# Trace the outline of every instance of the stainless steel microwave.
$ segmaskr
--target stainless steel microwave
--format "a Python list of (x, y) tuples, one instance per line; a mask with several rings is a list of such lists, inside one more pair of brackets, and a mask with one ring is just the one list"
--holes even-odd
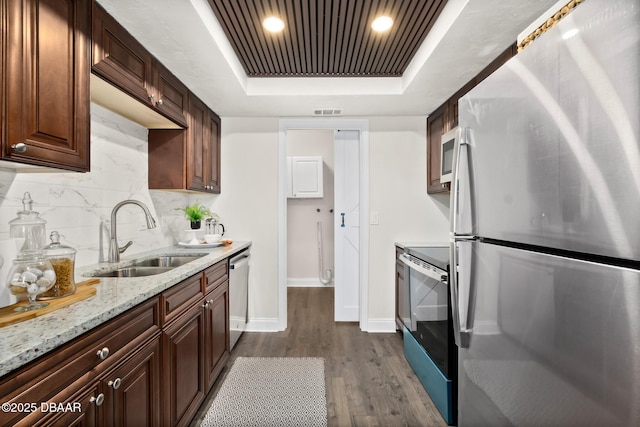
[(440, 172), (440, 182), (442, 183), (451, 182), (454, 151), (455, 144), (460, 134), (459, 128), (455, 127), (446, 133), (442, 135), (441, 140)]

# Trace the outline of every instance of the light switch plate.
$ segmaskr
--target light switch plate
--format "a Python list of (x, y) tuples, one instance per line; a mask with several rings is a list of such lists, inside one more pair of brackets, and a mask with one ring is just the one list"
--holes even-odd
[(379, 217), (378, 212), (371, 212), (370, 215), (370, 224), (373, 225), (378, 225), (379, 223)]

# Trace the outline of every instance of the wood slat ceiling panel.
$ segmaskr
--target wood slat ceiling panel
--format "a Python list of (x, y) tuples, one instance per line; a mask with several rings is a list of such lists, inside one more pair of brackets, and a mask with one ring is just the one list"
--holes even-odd
[[(248, 77), (304, 77), (323, 76), (392, 77), (401, 76), (427, 35), (448, 0), (208, 0)], [(391, 30), (382, 34), (377, 34), (370, 29), (373, 18), (386, 13), (395, 21)], [(267, 33), (262, 26), (262, 21), (271, 14), (285, 20), (285, 30), (276, 34)]]

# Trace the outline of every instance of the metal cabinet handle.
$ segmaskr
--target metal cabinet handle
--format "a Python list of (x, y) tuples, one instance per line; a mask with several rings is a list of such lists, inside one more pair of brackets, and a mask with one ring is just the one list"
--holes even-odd
[(108, 382), (108, 386), (112, 387), (115, 391), (116, 390), (121, 386), (121, 378), (116, 378), (115, 380), (111, 381)]
[(105, 360), (109, 355), (109, 349), (106, 347), (103, 348), (96, 353), (98, 357), (102, 360)]
[(155, 97), (155, 95), (156, 94), (152, 93), (150, 95), (149, 93), (149, 98), (152, 102)]
[(209, 304), (208, 300), (207, 302), (206, 302), (201, 306), (204, 308), (208, 308)]
[(11, 148), (15, 151), (22, 153), (26, 152), (27, 148), (27, 145), (23, 143), (12, 144)]
[(161, 97), (159, 100), (158, 98), (157, 105), (163, 105), (163, 100)]
[(91, 403), (95, 403), (96, 406), (101, 406), (103, 403), (105, 398), (103, 393), (101, 393), (96, 397), (91, 397), (90, 400)]
[(346, 214), (344, 213), (339, 214), (341, 215), (341, 224), (340, 226), (344, 228), (345, 226), (345, 216)]

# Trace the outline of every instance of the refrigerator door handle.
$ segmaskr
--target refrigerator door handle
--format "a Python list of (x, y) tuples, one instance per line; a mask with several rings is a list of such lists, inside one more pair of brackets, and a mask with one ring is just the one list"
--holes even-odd
[[(470, 286), (463, 287), (464, 292), (461, 295), (458, 266), (458, 245), (459, 241), (452, 241), (450, 245), (450, 250), (451, 270), (449, 274), (449, 280), (451, 296), (452, 315), (453, 319), (454, 338), (456, 345), (460, 348), (469, 348), (472, 329), (468, 328), (469, 322), (468, 323), (469, 316)], [(465, 274), (463, 278), (470, 283), (470, 276)], [(461, 242), (471, 243), (471, 240), (464, 240)], [(464, 313), (461, 312), (461, 308), (464, 308)], [(465, 301), (460, 301), (463, 296)]]
[[(455, 142), (453, 156), (451, 190), (450, 231), (451, 236), (469, 236), (473, 233), (471, 221), (472, 213), (470, 210), (473, 205), (471, 202), (471, 179), (469, 159), (469, 128), (461, 128)], [(462, 215), (465, 215), (464, 220)]]

